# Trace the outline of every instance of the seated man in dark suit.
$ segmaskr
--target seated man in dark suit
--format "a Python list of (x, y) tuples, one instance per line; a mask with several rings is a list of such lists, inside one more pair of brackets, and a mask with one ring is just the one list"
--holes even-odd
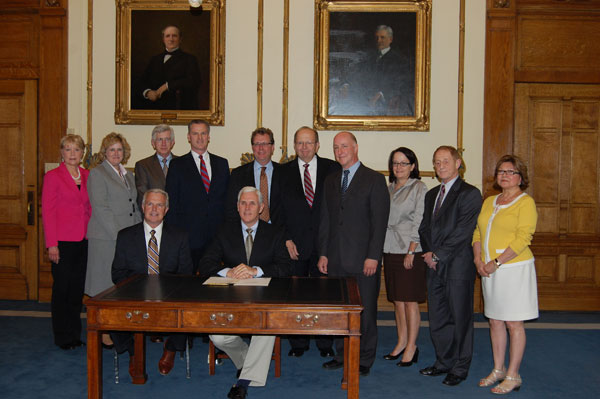
[[(242, 222), (229, 221), (222, 226), (200, 262), (200, 274), (205, 276), (218, 275), (225, 277), (244, 279), (259, 277), (280, 277), (289, 276), (291, 271), (290, 259), (284, 243), (284, 235), (282, 230), (259, 219), (259, 215), (264, 209), (263, 199), (259, 189), (252, 187), (243, 187), (238, 194), (238, 213)], [(216, 346), (230, 357), (238, 370), (238, 381), (230, 390), (228, 398), (245, 398), (248, 386), (265, 386), (275, 340), (275, 336), (256, 335), (251, 337), (250, 346), (238, 336), (220, 335), (211, 335), (210, 338)]]
[[(116, 284), (135, 274), (175, 274), (192, 275), (192, 264), (187, 233), (174, 226), (163, 224), (163, 219), (169, 208), (168, 194), (160, 189), (149, 189), (144, 195), (142, 206), (145, 221), (124, 229), (118, 233), (114, 260), (112, 266), (112, 280)], [(164, 375), (168, 374), (173, 366), (175, 351), (185, 350), (186, 334), (172, 334), (165, 343), (163, 355), (160, 360), (158, 365), (160, 373)], [(113, 332), (111, 334), (117, 353), (128, 351), (130, 355), (130, 371), (133, 363), (131, 359), (134, 355), (132, 334), (128, 332)]]

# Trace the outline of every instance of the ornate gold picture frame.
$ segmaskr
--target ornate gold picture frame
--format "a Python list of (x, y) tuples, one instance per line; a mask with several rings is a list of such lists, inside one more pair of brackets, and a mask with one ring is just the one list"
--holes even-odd
[[(214, 125), (224, 125), (225, 45), (225, 0), (203, 0), (201, 8), (191, 8), (188, 0), (116, 0), (116, 85), (115, 124), (185, 124), (194, 119), (204, 119)], [(167, 36), (179, 30), (179, 40), (175, 45), (167, 43)], [(175, 47), (173, 55), (164, 50), (171, 50), (169, 46)]]
[(397, 1), (384, 1), (380, 0), (358, 1), (315, 0), (315, 33), (314, 122), (315, 128), (327, 130), (387, 130), (428, 131), (430, 123), (430, 112), (429, 108), (430, 84), (431, 0)]

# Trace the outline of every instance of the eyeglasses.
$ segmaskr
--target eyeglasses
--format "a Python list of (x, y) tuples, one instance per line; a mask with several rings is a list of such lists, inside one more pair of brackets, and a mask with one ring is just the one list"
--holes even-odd
[(153, 141), (161, 143), (162, 142), (169, 143), (173, 140), (172, 139), (168, 137), (166, 138), (157, 138)]
[(393, 167), (397, 167), (399, 166), (406, 167), (412, 164), (409, 162), (394, 162), (392, 163)]
[(252, 146), (255, 147), (263, 147), (271, 145), (273, 145), (273, 143), (271, 142), (259, 142), (257, 143), (253, 143)]
[(497, 175), (507, 175), (509, 176), (520, 175), (520, 172), (515, 170), (497, 170)]

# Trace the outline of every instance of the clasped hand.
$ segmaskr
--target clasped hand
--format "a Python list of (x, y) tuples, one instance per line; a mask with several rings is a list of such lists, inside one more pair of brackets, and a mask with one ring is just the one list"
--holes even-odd
[(258, 273), (256, 269), (245, 264), (242, 263), (237, 266), (231, 269), (227, 273), (227, 277), (231, 278), (240, 279), (246, 279), (253, 278)]

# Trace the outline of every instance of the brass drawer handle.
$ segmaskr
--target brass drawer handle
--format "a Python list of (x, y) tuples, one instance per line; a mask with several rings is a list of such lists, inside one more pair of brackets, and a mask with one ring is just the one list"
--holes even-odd
[(149, 319), (150, 316), (148, 312), (144, 312), (137, 310), (136, 310), (132, 312), (130, 311), (126, 312), (125, 317), (132, 322), (137, 323), (139, 323), (145, 320)]
[(319, 320), (319, 315), (307, 314), (299, 314), (295, 317), (296, 322), (300, 323), (301, 327), (314, 327), (317, 323)]
[(218, 312), (220, 313), (212, 313), (209, 317), (209, 318), (213, 323), (221, 326), (225, 326), (229, 324), (229, 322), (230, 322), (234, 320), (234, 315), (230, 313), (229, 314), (222, 312)]

